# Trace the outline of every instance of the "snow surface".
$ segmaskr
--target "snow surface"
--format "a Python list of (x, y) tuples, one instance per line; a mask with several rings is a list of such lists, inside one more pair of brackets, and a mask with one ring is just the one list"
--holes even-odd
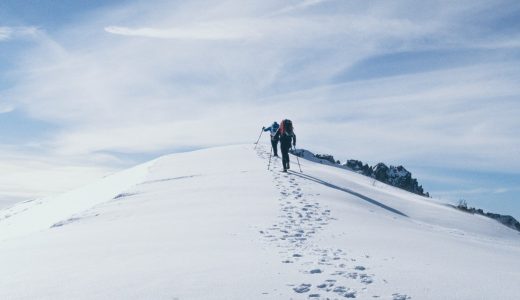
[[(267, 170), (269, 148), (260, 144), (255, 151), (250, 144), (215, 148), (167, 156), (102, 179), (88, 186), (59, 196), (25, 202), (0, 211), (0, 299), (341, 299), (354, 297), (358, 299), (517, 299), (520, 292), (520, 234), (489, 218), (465, 213), (350, 171), (300, 159), (304, 173), (292, 172), (288, 174), (280, 172), (281, 162), (274, 157), (271, 170)], [(292, 156), (292, 169), (297, 170), (296, 157)]]

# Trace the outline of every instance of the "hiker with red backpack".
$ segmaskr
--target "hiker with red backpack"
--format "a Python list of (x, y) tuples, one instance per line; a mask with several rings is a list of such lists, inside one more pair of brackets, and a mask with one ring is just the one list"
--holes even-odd
[(280, 127), (275, 135), (275, 139), (280, 140), (282, 156), (283, 172), (287, 172), (288, 169), (290, 169), (289, 150), (291, 147), (296, 145), (296, 136), (294, 133), (294, 129), (291, 120), (285, 119), (280, 122)]

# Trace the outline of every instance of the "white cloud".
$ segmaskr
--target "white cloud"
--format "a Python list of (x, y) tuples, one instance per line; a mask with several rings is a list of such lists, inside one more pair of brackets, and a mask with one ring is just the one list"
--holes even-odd
[(3, 98), (13, 100), (16, 106), (34, 118), (58, 124), (60, 129), (41, 144), (50, 155), (65, 157), (85, 156), (111, 151), (128, 153), (159, 152), (174, 148), (232, 143), (253, 142), (261, 125), (287, 117), (294, 119), (301, 146), (338, 155), (340, 159), (352, 157), (370, 161), (386, 161), (391, 163), (424, 162), (440, 167), (455, 164), (461, 168), (498, 169), (517, 170), (520, 165), (518, 157), (519, 112), (518, 61), (503, 62), (482, 58), (466, 66), (443, 66), (435, 71), (410, 72), (401, 75), (337, 83), (336, 79), (360, 62), (388, 54), (441, 49), (445, 51), (465, 49), (467, 45), (484, 47), (494, 40), (505, 40), (508, 35), (484, 36), (476, 26), (468, 33), (465, 25), (480, 19), (472, 18), (490, 6), (488, 1), (473, 1), (471, 17), (465, 8), (469, 2), (449, 6), (431, 1), (425, 10), (409, 1), (367, 3), (340, 1), (323, 2), (319, 1), (293, 2), (289, 5), (274, 1), (249, 2), (237, 1), (191, 1), (172, 4), (162, 2), (130, 5), (121, 11), (109, 10), (96, 15), (97, 19), (69, 25), (61, 31), (50, 35), (38, 30), (39, 45), (21, 58), (14, 88), (2, 93)]
[(454, 190), (436, 191), (436, 195), (438, 195), (441, 197), (445, 197), (453, 199), (460, 199), (461, 197), (465, 197), (473, 195), (494, 194), (500, 194), (510, 192), (515, 192), (519, 190), (518, 188), (512, 188), (498, 187), (496, 188), (476, 188), (460, 190)]
[(0, 42), (3, 41), (10, 40), (10, 39), (23, 37), (34, 36), (38, 34), (39, 30), (37, 27), (33, 27), (29, 26), (25, 27), (7, 27), (3, 26), (5, 27), (0, 27)]
[(107, 160), (104, 161), (105, 166), (92, 164), (84, 159), (75, 159), (45, 155), (40, 152), (32, 153), (18, 149), (1, 147), (0, 152), (0, 168), (3, 172), (0, 172), (0, 208), (13, 202), (29, 199), (37, 198), (54, 194), (82, 186), (86, 183), (114, 172), (116, 168), (107, 166)]
[(0, 102), (0, 114), (5, 113), (6, 113), (10, 112), (14, 110), (14, 106), (10, 104)]
[(295, 4), (284, 7), (281, 9), (270, 14), (268, 15), (271, 16), (275, 16), (277, 15), (290, 13), (296, 11), (305, 9), (314, 6), (322, 4), (322, 3), (330, 1), (331, 0), (304, 0)]
[(226, 22), (197, 24), (189, 27), (161, 29), (157, 28), (132, 28), (116, 26), (111, 26), (105, 27), (105, 31), (113, 34), (142, 37), (166, 39), (181, 39), (204, 40), (234, 40), (250, 38), (254, 38), (256, 34), (252, 27), (246, 26), (241, 22), (237, 21), (228, 21)]
[(0, 27), (0, 41), (9, 39), (11, 36), (12, 30), (8, 27)]

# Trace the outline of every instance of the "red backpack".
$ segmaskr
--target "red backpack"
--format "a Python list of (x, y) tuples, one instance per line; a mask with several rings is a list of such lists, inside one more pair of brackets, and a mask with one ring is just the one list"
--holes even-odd
[(285, 119), (281, 121), (281, 124), (279, 129), (281, 135), (286, 135), (284, 134), (292, 135), (293, 133), (293, 128), (292, 121), (287, 119)]

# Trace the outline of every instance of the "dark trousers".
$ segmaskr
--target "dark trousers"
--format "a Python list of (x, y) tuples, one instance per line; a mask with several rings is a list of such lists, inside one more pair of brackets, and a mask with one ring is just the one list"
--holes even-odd
[(278, 140), (277, 140), (272, 137), (271, 138), (271, 143), (274, 155), (277, 156), (278, 156), (277, 151)]
[(289, 161), (290, 163), (289, 154), (289, 149), (291, 148), (291, 144), (290, 143), (286, 144), (282, 143), (280, 149), (281, 147), (282, 157), (282, 162), (284, 170), (290, 169), (290, 168)]

